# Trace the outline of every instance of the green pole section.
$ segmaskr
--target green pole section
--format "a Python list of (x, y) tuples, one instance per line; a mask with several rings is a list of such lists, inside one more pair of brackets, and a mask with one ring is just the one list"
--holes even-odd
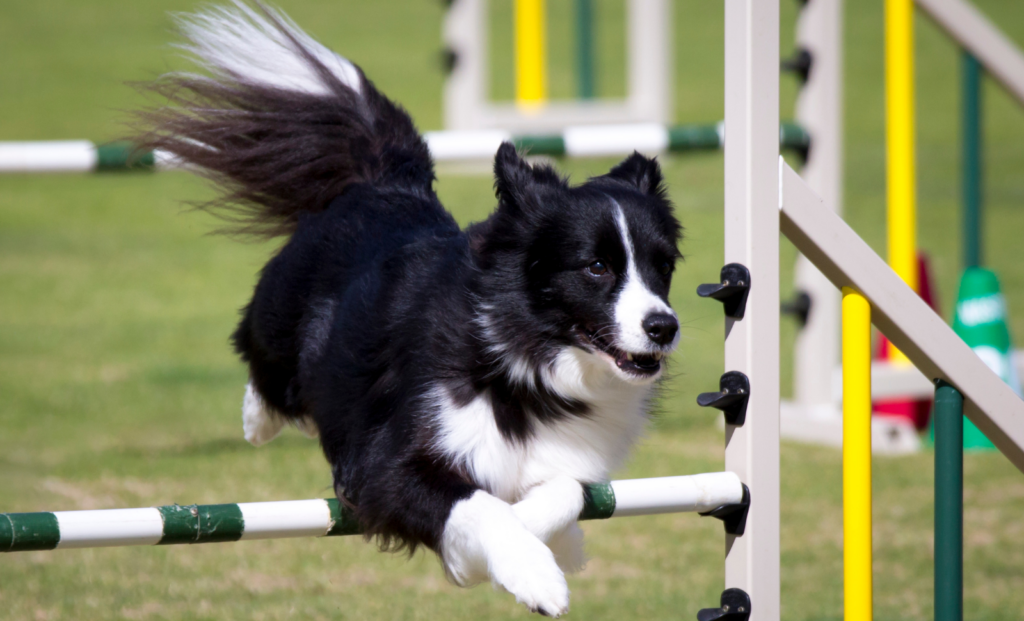
[(783, 149), (789, 149), (798, 152), (803, 160), (806, 161), (811, 145), (811, 141), (810, 136), (806, 130), (798, 124), (788, 121), (784, 121), (780, 123), (780, 147)]
[(244, 533), (244, 520), (241, 510), (237, 504), (220, 504), (216, 505), (191, 505), (187, 506), (175, 505), (158, 507), (164, 521), (163, 536), (157, 545), (165, 545), (226, 542), (238, 541)]
[(962, 164), (963, 220), (963, 248), (964, 268), (979, 267), (983, 262), (982, 225), (981, 115), (980, 86), (982, 71), (980, 64), (974, 56), (965, 50), (961, 52), (962, 78)]
[(137, 152), (135, 146), (128, 142), (119, 141), (98, 145), (97, 150), (98, 159), (97, 171), (152, 170), (155, 165), (155, 155), (151, 152)]
[(717, 125), (695, 125), (680, 125), (669, 128), (669, 150), (673, 152), (696, 150), (716, 150), (722, 148), (722, 142)]
[(361, 532), (361, 528), (353, 512), (339, 502), (337, 498), (328, 498), (327, 501), (331, 513), (332, 525), (326, 536), (339, 536), (359, 534)]
[(55, 515), (49, 511), (38, 513), (13, 513), (0, 515), (0, 552), (18, 551), (51, 550), (55, 548), (59, 541), (59, 526)]
[(935, 517), (934, 614), (935, 621), (962, 621), (963, 613), (963, 396), (956, 388), (941, 380), (937, 380), (934, 405), (935, 451)]
[(565, 155), (565, 146), (563, 137), (560, 135), (526, 135), (514, 137), (514, 142), (518, 150), (523, 151), (530, 155), (538, 155), (561, 156)]
[(610, 519), (615, 510), (616, 503), (614, 492), (610, 484), (606, 483), (600, 484), (584, 484), (584, 507), (579, 518), (581, 520)]
[(592, 0), (575, 0), (577, 40), (577, 62), (579, 98), (584, 99), (592, 99), (595, 95), (594, 44), (593, 4)]

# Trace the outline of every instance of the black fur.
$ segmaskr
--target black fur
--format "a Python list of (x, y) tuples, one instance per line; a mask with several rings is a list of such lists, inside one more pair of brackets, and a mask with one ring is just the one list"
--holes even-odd
[[(408, 115), (362, 76), (362, 97), (344, 85), (309, 53), (304, 56), (330, 87), (330, 95), (309, 95), (249, 82), (243, 78), (173, 77), (154, 86), (175, 105), (149, 113), (145, 146), (167, 150), (203, 171), (226, 191), (218, 206), (230, 206), (229, 217), (242, 216), (239, 231), (267, 235), (290, 234), (289, 240), (266, 266), (232, 340), (261, 396), (284, 417), (314, 419), (339, 498), (353, 507), (367, 534), (378, 537), (382, 547), (415, 549), (420, 543), (437, 550), (451, 505), (480, 488), (463, 467), (438, 452), (433, 439), (439, 410), (430, 395), (440, 385), (461, 405), (489, 393), (499, 428), (508, 442), (527, 442), (538, 423), (588, 415), (589, 404), (547, 390), (539, 376), (561, 347), (593, 347), (580, 338), (580, 330), (601, 332), (611, 326), (610, 304), (621, 286), (626, 260), (615, 218), (616, 202), (641, 239), (635, 246), (641, 273), (654, 292), (666, 299), (680, 235), (656, 162), (636, 153), (605, 175), (573, 188), (547, 166), (529, 166), (507, 142), (496, 154), (494, 169), (498, 209), (485, 221), (461, 230), (433, 193), (434, 172), (428, 150)], [(508, 359), (526, 359), (536, 378), (532, 388), (509, 373)], [(595, 276), (585, 270), (597, 259), (607, 263), (613, 277)]]

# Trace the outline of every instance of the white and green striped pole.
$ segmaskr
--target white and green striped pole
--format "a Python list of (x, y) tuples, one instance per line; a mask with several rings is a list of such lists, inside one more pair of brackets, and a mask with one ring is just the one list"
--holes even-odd
[[(149, 508), (0, 514), (0, 552), (122, 546), (191, 544), (279, 538), (339, 536), (359, 534), (360, 527), (350, 510), (334, 498), (291, 501), (203, 505), (173, 505)], [(694, 512), (720, 515), (749, 503), (749, 498), (737, 475), (730, 471), (683, 476), (615, 481), (585, 486), (585, 504), (580, 520), (682, 512)]]
[[(636, 124), (569, 127), (560, 133), (515, 135), (501, 130), (462, 130), (427, 132), (423, 134), (434, 161), (442, 162), (492, 158), (502, 142), (511, 141), (529, 155), (564, 156), (573, 158), (628, 155), (635, 150), (650, 155), (721, 149), (724, 142), (724, 124), (719, 123), (667, 126), (656, 124)], [(71, 141), (0, 142), (0, 173), (91, 172), (135, 169), (142, 170), (160, 170), (178, 167), (170, 154), (158, 151), (134, 154), (131, 143), (119, 142), (98, 145), (84, 140)], [(799, 125), (784, 122), (780, 127), (780, 146), (805, 155), (810, 146), (809, 136)]]
[[(569, 127), (558, 134), (517, 135), (499, 130), (478, 130), (425, 132), (424, 136), (434, 160), (441, 161), (492, 157), (502, 142), (511, 141), (529, 155), (580, 157), (626, 156), (635, 150), (650, 155), (721, 149), (724, 144), (725, 131), (723, 122), (713, 124), (696, 124), (668, 126), (653, 123), (645, 124), (603, 125)], [(810, 147), (810, 135), (795, 123), (781, 123), (780, 128), (780, 147), (805, 154)]]
[(134, 153), (134, 145), (126, 142), (113, 142), (99, 145), (86, 140), (69, 140), (65, 141), (0, 142), (0, 173), (53, 173), (110, 171), (136, 169), (145, 170), (173, 168), (173, 155), (159, 151)]

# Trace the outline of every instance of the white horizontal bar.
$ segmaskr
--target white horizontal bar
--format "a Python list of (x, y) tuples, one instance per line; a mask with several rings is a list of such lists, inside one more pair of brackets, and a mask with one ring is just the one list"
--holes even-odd
[[(888, 361), (878, 360), (871, 363), (871, 391), (873, 400), (902, 398), (911, 399), (930, 399), (934, 395), (935, 388), (934, 384), (912, 365), (902, 365), (894, 364)], [(832, 392), (834, 401), (839, 404), (842, 399), (842, 366), (834, 367), (832, 379)]]
[(0, 172), (10, 173), (23, 172), (86, 172), (94, 170), (98, 161), (96, 146), (91, 141), (81, 140), (63, 141), (17, 142), (0, 142)]
[(743, 487), (738, 475), (732, 472), (721, 472), (694, 475), (612, 481), (611, 485), (615, 496), (615, 510), (611, 516), (618, 517), (680, 512), (706, 512), (723, 505), (741, 503), (743, 496)]
[(501, 143), (512, 139), (512, 135), (508, 132), (497, 130), (451, 130), (443, 131), (425, 132), (424, 137), (431, 155), (435, 161), (440, 161), (470, 159), (492, 159)]
[(329, 507), (326, 501), (322, 499), (247, 503), (238, 503), (244, 522), (244, 530), (241, 539), (246, 540), (294, 537), (325, 536), (331, 525), (331, 516)]
[(663, 125), (651, 123), (596, 126), (578, 126), (565, 128), (564, 135), (566, 154), (570, 156), (606, 156), (628, 154), (636, 150), (650, 155), (668, 151), (670, 139), (668, 129)]
[(128, 509), (68, 511), (54, 512), (58, 522), (60, 537), (57, 549), (142, 545), (156, 545), (163, 537), (163, 520), (158, 508), (135, 508)]
[[(873, 399), (908, 398), (931, 398), (935, 390), (935, 385), (915, 367), (911, 365), (899, 365), (884, 361), (876, 361), (871, 363), (871, 379), (872, 395)], [(840, 367), (838, 373), (842, 372)], [(840, 401), (842, 397), (840, 393)]]
[(1024, 403), (916, 293), (908, 287), (874, 251), (806, 185), (804, 181), (780, 158), (781, 230), (794, 244), (838, 288), (848, 285), (863, 294), (871, 303), (872, 322), (930, 379), (942, 379), (956, 387), (965, 397), (964, 412), (1017, 468), (1024, 471)]
[(988, 73), (995, 77), (1020, 103), (1024, 104), (1024, 57), (1018, 47), (970, 3), (963, 0), (916, 0), (917, 4), (967, 50), (980, 61)]

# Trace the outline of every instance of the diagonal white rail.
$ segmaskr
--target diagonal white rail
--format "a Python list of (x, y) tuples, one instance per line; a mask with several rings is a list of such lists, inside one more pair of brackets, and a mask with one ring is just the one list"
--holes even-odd
[(957, 388), (965, 397), (964, 412), (1019, 470), (1024, 471), (1024, 403), (914, 291), (910, 289), (866, 243), (810, 189), (808, 185), (780, 158), (780, 229), (829, 279), (838, 288), (849, 286), (866, 296), (871, 303), (873, 323), (930, 379), (943, 379)]
[(964, 0), (916, 0), (916, 4), (984, 65), (987, 71), (999, 81), (1020, 103), (1024, 104), (1024, 53), (976, 8), (971, 3)]

